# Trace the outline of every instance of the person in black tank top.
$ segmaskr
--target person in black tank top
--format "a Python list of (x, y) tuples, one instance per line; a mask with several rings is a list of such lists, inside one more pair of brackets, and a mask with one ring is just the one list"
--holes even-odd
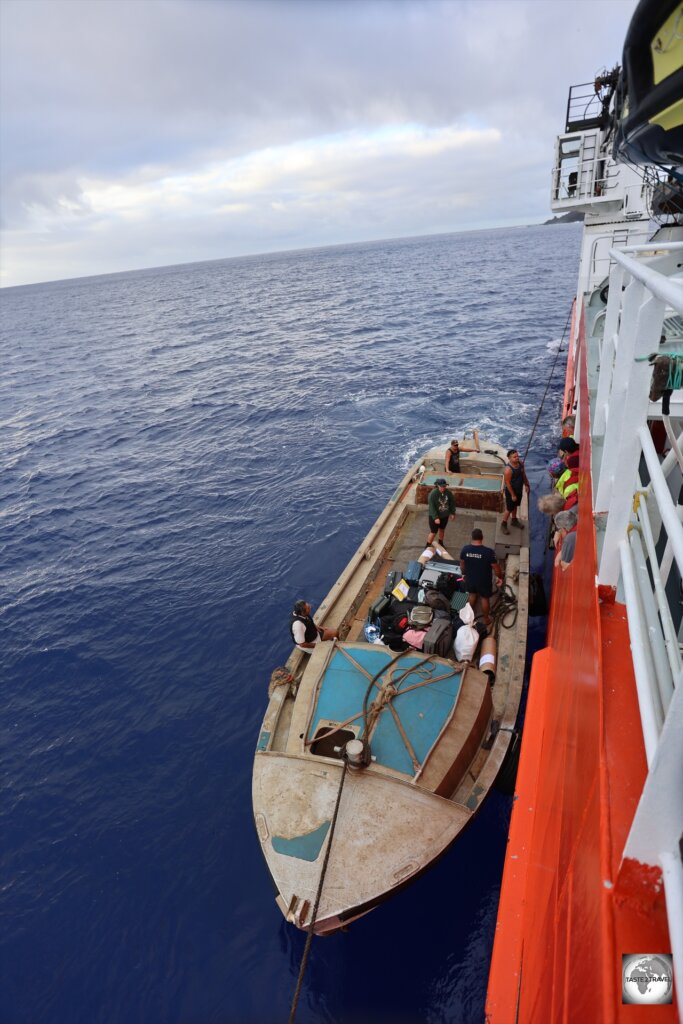
[(518, 520), (517, 511), (521, 502), (524, 488), (529, 494), (530, 485), (525, 472), (524, 467), (517, 450), (512, 449), (507, 452), (508, 462), (504, 471), (504, 482), (506, 509), (502, 518), (501, 529), (503, 533), (509, 533), (508, 520), (512, 513), (511, 524), (521, 529), (524, 525)]
[(460, 473), (460, 455), (459, 444), (457, 440), (453, 440), (446, 452), (445, 471), (449, 473)]
[(480, 452), (478, 431), (474, 430), (474, 447), (463, 444), (461, 446), (457, 439), (453, 439), (446, 450), (444, 468), (446, 473), (458, 474), (461, 472), (460, 457), (460, 452), (464, 451), (468, 452), (473, 451)]

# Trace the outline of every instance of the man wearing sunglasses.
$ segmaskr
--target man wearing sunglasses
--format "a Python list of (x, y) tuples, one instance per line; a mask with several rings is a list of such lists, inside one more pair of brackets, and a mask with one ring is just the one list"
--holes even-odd
[(457, 439), (453, 439), (446, 451), (444, 468), (447, 473), (461, 473), (460, 460), (460, 452), (465, 451), (469, 452), (472, 451), (480, 452), (480, 447), (478, 431), (473, 431), (474, 447), (459, 443)]

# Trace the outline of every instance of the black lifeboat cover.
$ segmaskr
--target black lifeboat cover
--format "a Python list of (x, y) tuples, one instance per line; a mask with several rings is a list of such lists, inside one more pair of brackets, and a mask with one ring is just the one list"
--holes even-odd
[[(665, 130), (661, 125), (650, 123), (652, 119), (683, 98), (683, 66), (678, 67), (658, 83), (654, 82), (654, 67), (651, 46), (659, 38), (661, 28), (681, 5), (680, 0), (640, 0), (632, 18), (624, 45), (622, 72), (617, 90), (616, 125), (613, 153), (614, 159), (639, 164), (649, 163), (671, 165), (683, 165), (683, 123)], [(673, 35), (683, 30), (683, 10), (679, 24)]]

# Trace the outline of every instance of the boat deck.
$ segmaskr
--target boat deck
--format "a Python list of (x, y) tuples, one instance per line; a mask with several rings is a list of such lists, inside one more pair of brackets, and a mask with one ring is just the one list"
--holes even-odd
[[(425, 549), (429, 529), (426, 508), (422, 506), (410, 511), (399, 536), (388, 552), (379, 569), (367, 596), (358, 609), (349, 626), (348, 640), (358, 640), (363, 638), (363, 628), (366, 621), (369, 608), (382, 593), (387, 574), (394, 569), (403, 571), (409, 562), (418, 560)], [(493, 513), (479, 512), (474, 513), (467, 510), (458, 510), (455, 519), (450, 522), (445, 531), (445, 548), (457, 562), (462, 547), (470, 541), (472, 530), (478, 527), (484, 532), (484, 544), (494, 547), (497, 515)]]
[[(429, 530), (426, 506), (411, 506), (398, 537), (379, 566), (377, 574), (349, 624), (346, 639), (354, 641), (364, 639), (364, 629), (369, 609), (383, 592), (386, 576), (393, 569), (404, 570), (410, 561), (417, 560), (424, 550)], [(484, 544), (495, 549), (504, 565), (506, 579), (516, 591), (516, 580), (520, 567), (520, 540), (524, 539), (527, 530), (518, 531), (511, 528), (510, 536), (500, 535), (500, 516), (494, 512), (465, 509), (458, 509), (454, 520), (450, 521), (445, 532), (445, 548), (457, 561), (463, 546), (470, 542), (472, 530), (480, 528), (484, 535)], [(498, 681), (493, 688), (494, 717), (501, 714), (509, 698), (507, 684), (511, 669), (511, 661), (516, 654), (515, 647), (516, 631), (502, 629), (498, 635)], [(495, 609), (496, 599), (494, 595), (491, 607)], [(463, 594), (463, 605), (467, 597)], [(526, 606), (526, 592), (523, 599)]]

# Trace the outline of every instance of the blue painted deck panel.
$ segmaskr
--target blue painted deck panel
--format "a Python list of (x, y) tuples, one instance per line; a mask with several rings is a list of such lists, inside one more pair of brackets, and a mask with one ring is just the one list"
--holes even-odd
[(443, 474), (432, 473), (426, 474), (423, 480), (424, 484), (435, 486), (436, 480), (442, 478), (448, 479), (449, 488), (469, 489), (490, 492), (502, 490), (502, 478), (486, 478), (478, 476), (469, 477), (452, 474), (446, 474), (445, 478)]
[(278, 836), (273, 836), (271, 841), (273, 849), (278, 853), (311, 862), (315, 861), (319, 855), (332, 821), (327, 820), (315, 829), (306, 834), (289, 838)]
[[(455, 673), (447, 678), (394, 698), (393, 704), (421, 765), (437, 738), (460, 693), (461, 674)], [(321, 684), (308, 735), (310, 740), (320, 728), (321, 720), (344, 722), (356, 713), (359, 717), (354, 724), (360, 726), (363, 699), (369, 683), (368, 678), (353, 665), (341, 651), (336, 651), (332, 657)], [(413, 776), (414, 768), (409, 754), (390, 711), (386, 709), (381, 714), (372, 737), (372, 752), (379, 764)], [(353, 648), (349, 653), (372, 676), (395, 655), (391, 652), (368, 644), (368, 648)], [(413, 665), (416, 669), (424, 662), (418, 657), (406, 656), (391, 670), (395, 677)], [(400, 682), (399, 691), (423, 680), (424, 676), (413, 670)], [(448, 671), (445, 664), (428, 665), (429, 675), (436, 676)], [(377, 695), (378, 689), (374, 687), (368, 703)]]

